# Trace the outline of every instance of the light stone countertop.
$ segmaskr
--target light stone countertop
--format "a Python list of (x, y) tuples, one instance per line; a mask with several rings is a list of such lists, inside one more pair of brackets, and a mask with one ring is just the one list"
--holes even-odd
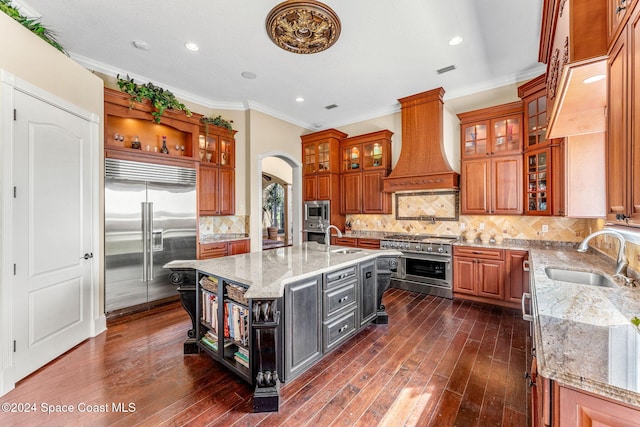
[(217, 234), (202, 236), (198, 239), (200, 244), (205, 244), (223, 242), (249, 239), (249, 235), (242, 233), (228, 233), (224, 234)]
[(539, 374), (562, 384), (605, 396), (640, 407), (640, 333), (630, 322), (631, 317), (640, 316), (640, 288), (626, 287), (617, 282), (615, 289), (553, 280), (547, 277), (545, 268), (550, 267), (597, 272), (611, 278), (615, 268), (615, 262), (595, 252), (579, 253), (571, 247), (557, 247), (545, 249), (533, 247), (529, 249), (532, 280), (532, 295), (535, 338), (534, 342)]
[[(169, 262), (163, 268), (193, 268), (217, 276), (248, 285), (248, 289), (245, 296), (252, 299), (267, 298), (278, 298), (283, 296), (285, 284), (326, 272), (349, 266), (359, 262), (384, 256), (400, 256), (401, 252), (393, 250), (373, 250), (359, 249), (354, 253), (346, 253), (326, 252), (323, 245), (313, 242), (308, 242), (298, 246), (291, 246), (262, 251), (205, 260), (177, 260)], [(353, 250), (355, 248), (347, 248), (339, 246), (331, 246), (331, 251), (342, 249)]]

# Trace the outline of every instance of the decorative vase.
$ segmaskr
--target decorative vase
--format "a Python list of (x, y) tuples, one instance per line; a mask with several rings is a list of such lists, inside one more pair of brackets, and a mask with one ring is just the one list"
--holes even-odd
[(161, 153), (165, 154), (169, 154), (169, 151), (166, 144), (167, 144), (166, 137), (167, 136), (162, 136), (162, 144)]

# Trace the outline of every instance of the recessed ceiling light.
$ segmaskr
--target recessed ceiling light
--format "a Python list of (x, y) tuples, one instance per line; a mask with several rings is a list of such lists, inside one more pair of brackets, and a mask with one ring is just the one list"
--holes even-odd
[(194, 51), (194, 52), (199, 50), (199, 46), (195, 43), (191, 42), (187, 42), (186, 44), (185, 42), (185, 48), (190, 51)]
[(463, 37), (459, 36), (454, 36), (454, 37), (450, 39), (448, 43), (449, 43), (450, 46), (455, 46), (461, 44), (463, 41)]
[(598, 74), (600, 75), (595, 75), (585, 79), (584, 81), (583, 79), (583, 83), (588, 84), (596, 82), (602, 80), (606, 78), (606, 75), (602, 74)]
[(303, 102), (304, 100), (304, 98), (302, 97), (297, 97), (296, 100), (296, 102)]
[(241, 73), (241, 76), (246, 79), (254, 79), (258, 76), (255, 73), (247, 71), (245, 71)]
[(150, 47), (147, 42), (135, 40), (135, 41), (132, 42), (133, 46), (141, 50), (150, 50)]

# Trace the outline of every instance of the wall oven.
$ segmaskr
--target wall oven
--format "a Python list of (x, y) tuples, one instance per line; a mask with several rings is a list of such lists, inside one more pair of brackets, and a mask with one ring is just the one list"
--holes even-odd
[(304, 204), (304, 222), (303, 227), (304, 237), (304, 241), (313, 241), (321, 243), (324, 243), (326, 226), (327, 228), (330, 224), (330, 201), (306, 201)]
[(398, 271), (392, 276), (391, 286), (398, 288), (426, 294), (434, 295), (451, 299), (453, 298), (453, 282), (452, 243), (458, 239), (453, 237), (414, 235), (395, 235), (386, 237), (381, 242), (381, 248), (402, 250), (402, 255), (399, 260)]

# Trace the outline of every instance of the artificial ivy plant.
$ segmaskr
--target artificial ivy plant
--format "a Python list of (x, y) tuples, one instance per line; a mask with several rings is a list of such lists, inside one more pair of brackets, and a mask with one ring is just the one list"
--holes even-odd
[(228, 130), (232, 130), (232, 121), (228, 121), (222, 118), (221, 115), (219, 115), (215, 117), (202, 117), (200, 121), (205, 124), (210, 124), (228, 129)]
[(141, 102), (148, 99), (156, 110), (151, 113), (156, 123), (160, 123), (162, 115), (166, 109), (184, 111), (188, 117), (192, 115), (191, 111), (183, 104), (179, 102), (173, 93), (149, 82), (143, 85), (135, 83), (134, 79), (127, 76), (124, 80), (117, 74), (117, 83), (120, 89), (131, 96), (131, 102)]
[(61, 52), (68, 56), (68, 54), (55, 38), (55, 33), (51, 30), (47, 28), (37, 19), (27, 17), (21, 14), (18, 9), (11, 5), (11, 0), (0, 0), (0, 10), (18, 22), (33, 33), (48, 43)]

